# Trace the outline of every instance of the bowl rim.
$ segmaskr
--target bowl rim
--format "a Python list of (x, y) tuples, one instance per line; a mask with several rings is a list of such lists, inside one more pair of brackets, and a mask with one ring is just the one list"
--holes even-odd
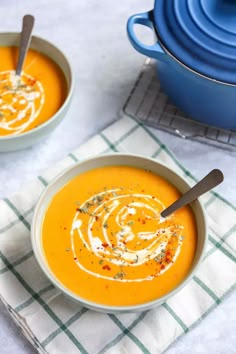
[[(40, 40), (59, 52), (65, 60), (68, 66), (69, 72), (69, 80), (68, 91), (65, 99), (63, 103), (57, 111), (52, 116), (52, 117), (47, 120), (43, 123), (36, 127), (25, 132), (19, 134), (13, 135), (0, 136), (0, 142), (3, 141), (22, 139), (33, 134), (38, 132), (54, 122), (65, 108), (71, 100), (72, 94), (74, 90), (74, 73), (70, 62), (66, 54), (58, 47), (48, 40), (42, 37), (36, 35), (32, 35), (31, 40), (33, 39)], [(0, 32), (0, 36), (3, 35), (20, 35), (20, 32)], [(55, 62), (60, 68), (63, 72), (64, 75), (67, 81), (67, 78), (63, 70), (56, 61), (49, 56), (49, 58)], [(30, 45), (29, 48), (30, 50)]]
[[(98, 159), (108, 157), (108, 158), (119, 157), (141, 158), (157, 165), (160, 165), (180, 179), (187, 187), (191, 188), (188, 182), (174, 170), (169, 167), (164, 163), (158, 161), (153, 158), (144, 156), (139, 154), (127, 153), (110, 153), (106, 154), (100, 154), (96, 156), (89, 157), (82, 160), (65, 169), (55, 177), (52, 180), (45, 189), (41, 195), (38, 201), (34, 211), (31, 227), (31, 242), (34, 255), (41, 269), (52, 284), (57, 288), (65, 295), (71, 299), (90, 309), (94, 310), (98, 312), (109, 313), (142, 312), (165, 303), (164, 302), (177, 293), (191, 280), (201, 264), (206, 251), (208, 240), (208, 229), (206, 213), (202, 203), (199, 198), (195, 200), (198, 204), (200, 218), (202, 219), (204, 232), (203, 233), (204, 237), (202, 249), (198, 259), (182, 282), (181, 282), (173, 289), (164, 295), (156, 299), (139, 304), (122, 306), (105, 305), (90, 301), (76, 294), (69, 289), (55, 276), (53, 272), (47, 264), (47, 261), (42, 262), (41, 258), (38, 253), (36, 242), (36, 230), (38, 226), (40, 229), (39, 237), (41, 237), (42, 218), (40, 226), (38, 223), (38, 213), (50, 188), (71, 171), (84, 163), (91, 162)], [(51, 196), (50, 201), (56, 194), (68, 181), (63, 183), (58, 190)], [(48, 203), (43, 206), (43, 214), (44, 216), (48, 205)], [(113, 166), (109, 164), (105, 166)], [(41, 246), (41, 250), (43, 254), (43, 250)], [(197, 220), (195, 225), (198, 225)]]

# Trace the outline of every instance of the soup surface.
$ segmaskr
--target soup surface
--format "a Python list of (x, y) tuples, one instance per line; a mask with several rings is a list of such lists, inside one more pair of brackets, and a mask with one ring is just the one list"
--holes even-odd
[(42, 229), (42, 242), (44, 251), (49, 267), (56, 277), (64, 286), (85, 299), (102, 304), (111, 305), (134, 305), (153, 300), (165, 294), (176, 287), (189, 272), (195, 254), (197, 239), (197, 233), (194, 215), (190, 207), (185, 207), (163, 220), (160, 216), (160, 212), (167, 206), (178, 198), (180, 194), (177, 189), (164, 179), (146, 170), (124, 166), (110, 166), (91, 170), (76, 177), (64, 186), (53, 198), (45, 214)]
[(16, 47), (0, 47), (0, 136), (20, 134), (38, 126), (50, 119), (58, 110), (62, 105), (65, 100), (67, 92), (67, 85), (64, 75), (58, 65), (48, 57), (43, 54), (31, 49), (28, 51), (23, 70), (20, 77), (15, 75), (15, 70), (17, 62), (18, 50)]

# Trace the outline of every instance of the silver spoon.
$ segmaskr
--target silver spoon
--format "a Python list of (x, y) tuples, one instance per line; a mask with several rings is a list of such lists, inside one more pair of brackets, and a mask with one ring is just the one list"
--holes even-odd
[(166, 217), (168, 216), (177, 210), (188, 204), (196, 199), (208, 191), (215, 187), (223, 181), (224, 177), (223, 173), (218, 169), (213, 169), (212, 171), (201, 180), (193, 187), (190, 189), (172, 204), (161, 212), (161, 217)]
[(16, 70), (16, 75), (20, 77), (21, 73), (26, 55), (29, 47), (31, 36), (32, 31), (34, 23), (34, 17), (31, 15), (25, 15), (23, 18), (22, 29), (20, 41), (19, 54)]

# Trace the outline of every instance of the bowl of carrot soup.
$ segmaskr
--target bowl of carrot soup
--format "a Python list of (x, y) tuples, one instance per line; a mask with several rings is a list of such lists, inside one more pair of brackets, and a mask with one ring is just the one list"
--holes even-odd
[(27, 54), (22, 73), (19, 77), (15, 72), (18, 55), (18, 49), (20, 37), (20, 33), (0, 33), (0, 142), (0, 152), (22, 149), (36, 143), (50, 134), (63, 119), (69, 106), (71, 99), (73, 84), (71, 68), (68, 60), (62, 52), (50, 42), (36, 36), (32, 36), (30, 47)]
[(94, 310), (111, 313), (137, 311), (143, 311), (159, 305), (182, 288), (193, 276), (201, 261), (207, 241), (206, 220), (203, 208), (199, 200), (194, 201), (191, 205), (182, 208), (166, 218), (161, 218), (160, 213), (190, 187), (185, 180), (167, 167), (152, 159), (130, 154), (115, 154), (96, 157), (81, 162), (64, 172), (49, 185), (43, 194), (35, 210), (32, 227), (32, 242), (34, 253), (41, 268), (54, 285), (71, 298)]

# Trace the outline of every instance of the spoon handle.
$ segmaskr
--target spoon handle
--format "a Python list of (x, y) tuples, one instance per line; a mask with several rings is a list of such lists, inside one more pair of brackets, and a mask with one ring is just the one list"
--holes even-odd
[(222, 182), (224, 178), (223, 174), (220, 170), (216, 169), (213, 169), (212, 171), (201, 180), (193, 187), (185, 193), (171, 205), (161, 212), (161, 217), (166, 217), (177, 210), (188, 204), (199, 197), (200, 196), (213, 188)]
[(19, 54), (17, 66), (16, 71), (16, 75), (20, 76), (23, 66), (25, 58), (30, 42), (31, 35), (34, 23), (34, 17), (31, 15), (25, 15), (23, 18), (22, 30), (21, 35), (19, 51), (20, 51)]

